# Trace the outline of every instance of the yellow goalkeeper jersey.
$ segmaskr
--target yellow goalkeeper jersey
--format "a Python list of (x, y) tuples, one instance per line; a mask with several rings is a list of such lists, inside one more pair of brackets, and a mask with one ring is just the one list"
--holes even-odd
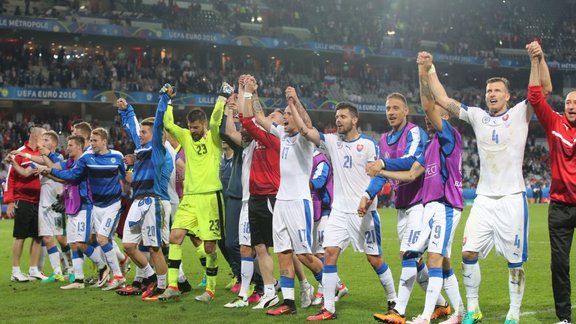
[(209, 128), (204, 137), (197, 141), (194, 141), (189, 130), (178, 126), (174, 123), (173, 110), (173, 106), (169, 104), (163, 120), (166, 129), (181, 145), (185, 155), (186, 163), (184, 183), (184, 195), (207, 193), (222, 190), (222, 185), (219, 177), (220, 161), (222, 153), (221, 140), (219, 133), (219, 128), (222, 118), (225, 104), (224, 100), (219, 99), (216, 103), (209, 122)]

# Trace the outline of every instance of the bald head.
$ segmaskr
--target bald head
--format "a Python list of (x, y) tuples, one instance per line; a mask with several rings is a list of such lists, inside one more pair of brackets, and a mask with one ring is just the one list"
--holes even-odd
[(45, 130), (44, 128), (34, 126), (30, 128), (29, 132), (30, 132), (29, 140), (28, 142), (30, 147), (34, 149), (39, 146), (41, 146), (42, 136), (44, 134)]
[(565, 102), (564, 113), (568, 121), (572, 126), (576, 126), (576, 91), (571, 91), (566, 97)]

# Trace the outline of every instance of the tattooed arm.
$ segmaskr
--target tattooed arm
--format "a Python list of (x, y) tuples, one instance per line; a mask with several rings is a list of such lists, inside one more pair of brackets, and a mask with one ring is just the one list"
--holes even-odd
[(420, 52), (418, 55), (418, 61), (424, 61), (423, 67), (424, 71), (428, 74), (428, 82), (430, 91), (433, 98), (436, 103), (447, 111), (453, 117), (459, 117), (461, 104), (457, 101), (449, 97), (448, 96), (438, 77), (434, 67), (432, 63), (432, 55), (426, 52)]

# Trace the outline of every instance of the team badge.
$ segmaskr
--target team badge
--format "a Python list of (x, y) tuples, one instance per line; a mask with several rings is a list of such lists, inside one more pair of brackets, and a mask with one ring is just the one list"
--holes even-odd
[(356, 147), (357, 151), (360, 152), (364, 149), (364, 145), (362, 144), (357, 144)]
[(509, 117), (509, 115), (507, 114), (503, 116), (502, 119), (503, 121), (507, 121)]
[(112, 158), (110, 159), (111, 163), (115, 163), (116, 161), (116, 159), (114, 158)]
[(482, 119), (482, 123), (484, 124), (488, 124), (490, 121), (490, 117), (488, 116), (484, 116)]

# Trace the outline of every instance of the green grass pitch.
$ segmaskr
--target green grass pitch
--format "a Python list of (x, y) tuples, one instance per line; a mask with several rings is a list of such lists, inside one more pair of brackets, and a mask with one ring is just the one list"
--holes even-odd
[[(220, 269), (216, 298), (211, 304), (200, 304), (192, 298), (202, 292), (199, 288), (173, 302), (143, 302), (137, 297), (121, 297), (112, 292), (106, 292), (90, 288), (74, 291), (63, 291), (58, 288), (59, 284), (23, 283), (10, 283), (12, 230), (13, 220), (0, 221), (0, 234), (3, 244), (0, 254), (0, 303), (2, 311), (0, 322), (19, 323), (51, 323), (58, 322), (81, 323), (124, 323), (131, 322), (164, 323), (183, 322), (206, 323), (265, 323), (304, 322), (306, 317), (318, 312), (318, 308), (298, 309), (297, 315), (274, 318), (265, 315), (263, 311), (249, 309), (226, 309), (222, 306), (236, 296), (222, 288), (229, 280), (223, 258), (219, 257)], [(554, 312), (550, 273), (550, 258), (547, 222), (547, 205), (530, 205), (529, 261), (525, 265), (527, 281), (522, 310), (521, 323), (552, 323), (557, 321)], [(372, 313), (383, 311), (386, 303), (385, 294), (374, 272), (366, 261), (363, 254), (354, 253), (349, 247), (341, 257), (338, 266), (339, 273), (350, 289), (350, 294), (337, 304), (338, 322), (343, 323), (373, 323)], [(481, 261), (482, 281), (480, 289), (480, 305), (485, 317), (484, 323), (503, 323), (509, 304), (507, 279), (508, 275), (506, 261), (492, 253), (488, 258)], [(382, 222), (382, 245), (385, 258), (392, 270), (397, 285), (400, 272), (395, 209), (380, 210)], [(198, 283), (200, 278), (200, 266), (191, 243), (186, 242), (184, 246), (185, 271), (193, 283)], [(461, 249), (462, 231), (470, 208), (466, 208), (463, 218), (459, 224), (453, 249), (454, 269), (460, 282), (462, 297), (466, 298), (461, 281)], [(423, 310), (424, 294), (421, 288), (416, 285), (407, 310), (407, 319), (417, 315)], [(22, 270), (27, 273), (29, 258), (25, 251), (22, 261)], [(308, 273), (309, 282), (314, 283), (314, 277)], [(575, 262), (572, 258), (571, 265), (574, 273)], [(92, 270), (86, 269), (86, 275), (92, 274)], [(298, 283), (295, 294), (299, 296)], [(132, 278), (134, 270), (127, 277)]]

